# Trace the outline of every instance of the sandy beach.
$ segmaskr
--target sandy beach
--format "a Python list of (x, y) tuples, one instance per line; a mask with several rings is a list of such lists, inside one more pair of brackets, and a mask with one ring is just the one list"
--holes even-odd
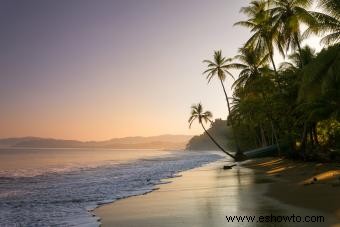
[[(194, 227), (205, 226), (284, 226), (336, 226), (340, 225), (339, 210), (340, 187), (336, 186), (339, 168), (335, 165), (322, 165), (298, 163), (293, 167), (293, 162), (279, 159), (261, 159), (255, 161), (251, 161), (230, 170), (222, 170), (223, 165), (230, 164), (223, 160), (198, 168), (180, 173), (180, 177), (163, 181), (172, 183), (159, 185), (157, 189), (149, 194), (127, 198), (97, 208), (94, 212), (101, 220), (102, 226), (156, 227), (190, 226)], [(263, 222), (258, 219), (262, 216), (293, 216), (300, 216), (304, 221), (306, 216), (311, 217), (324, 217), (324, 222), (307, 223), (303, 222)], [(243, 222), (229, 221), (227, 216), (255, 216), (254, 222), (244, 220)], [(319, 175), (319, 180), (312, 184), (308, 181), (315, 175)]]
[(278, 158), (268, 158), (253, 161), (244, 165), (255, 170), (256, 174), (265, 175), (276, 178), (275, 183), (269, 185), (266, 195), (285, 203), (316, 210), (326, 213), (336, 218), (340, 225), (340, 163), (308, 163)]

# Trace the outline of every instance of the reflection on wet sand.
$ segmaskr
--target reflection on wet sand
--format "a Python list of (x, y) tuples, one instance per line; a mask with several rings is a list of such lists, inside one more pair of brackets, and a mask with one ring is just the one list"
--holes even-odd
[[(106, 205), (95, 210), (96, 215), (102, 218), (103, 226), (120, 226), (159, 227), (190, 226), (194, 227), (207, 226), (275, 226), (291, 226), (295, 224), (299, 226), (305, 226), (306, 223), (245, 223), (228, 223), (226, 216), (239, 215), (253, 215), (257, 216), (276, 215), (298, 215), (302, 216), (311, 215), (325, 215), (318, 212), (286, 205), (263, 195), (272, 180), (264, 175), (255, 175), (253, 170), (239, 166), (235, 167), (230, 170), (223, 170), (222, 167), (224, 163), (222, 161), (203, 167), (185, 172), (181, 177), (173, 179), (172, 183), (161, 185), (159, 189), (149, 194), (130, 198), (118, 201), (112, 204)], [(330, 226), (330, 223), (317, 223), (311, 226)], [(325, 216), (326, 221), (331, 221), (331, 219)]]

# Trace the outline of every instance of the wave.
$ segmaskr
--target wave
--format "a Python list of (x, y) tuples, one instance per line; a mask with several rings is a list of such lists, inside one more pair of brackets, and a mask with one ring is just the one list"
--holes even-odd
[(64, 172), (50, 172), (38, 175), (28, 176), (1, 177), (0, 182), (0, 222), (2, 225), (37, 226), (99, 226), (98, 218), (94, 216), (89, 212), (99, 205), (115, 201), (116, 200), (128, 197), (148, 193), (155, 189), (155, 184), (166, 183), (160, 180), (175, 177), (178, 172), (194, 168), (220, 159), (221, 155), (207, 153), (183, 152), (163, 157), (139, 160), (130, 163), (118, 164), (107, 164), (100, 166), (74, 169)]

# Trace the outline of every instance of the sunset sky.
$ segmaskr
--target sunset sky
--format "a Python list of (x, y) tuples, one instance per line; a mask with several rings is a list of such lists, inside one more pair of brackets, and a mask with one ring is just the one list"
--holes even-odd
[[(249, 33), (246, 29), (232, 26), (235, 22), (244, 18), (239, 12), (240, 7), (247, 4), (247, 0), (97, 0), (32, 0), (28, 1), (2, 0), (0, 6), (1, 37), (0, 42), (0, 137), (34, 136), (86, 140), (102, 140), (114, 137), (137, 136), (146, 136), (162, 134), (197, 134), (203, 131), (196, 125), (189, 131), (187, 122), (191, 104), (201, 101), (205, 108), (211, 110), (216, 118), (226, 118), (227, 112), (225, 100), (219, 83), (215, 81), (208, 85), (202, 73), (205, 69), (202, 60), (211, 58), (214, 50), (222, 49), (225, 56), (232, 57), (237, 53), (237, 49), (248, 39)], [(227, 80), (227, 87), (231, 86), (232, 80)]]

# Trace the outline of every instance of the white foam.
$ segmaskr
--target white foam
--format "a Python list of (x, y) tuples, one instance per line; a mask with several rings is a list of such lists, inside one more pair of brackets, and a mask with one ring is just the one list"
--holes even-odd
[(87, 212), (93, 210), (96, 206), (131, 196), (143, 194), (152, 191), (157, 184), (164, 183), (163, 179), (177, 176), (178, 172), (190, 169), (220, 159), (219, 155), (207, 153), (183, 152), (171, 156), (136, 161), (132, 163), (118, 164), (110, 164), (106, 163), (101, 166), (69, 169), (65, 171), (34, 175), (33, 177), (7, 177), (1, 181), (0, 194), (0, 223), (4, 225), (41, 226), (99, 226), (98, 218)]

